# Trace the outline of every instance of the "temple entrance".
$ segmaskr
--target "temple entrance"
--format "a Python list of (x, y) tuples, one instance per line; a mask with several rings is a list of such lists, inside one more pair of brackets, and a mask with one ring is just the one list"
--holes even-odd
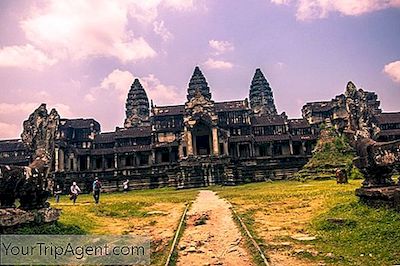
[(211, 142), (212, 144), (211, 130), (207, 125), (201, 122), (200, 121), (194, 128), (192, 132), (193, 138), (194, 154), (197, 155), (210, 155), (211, 153)]

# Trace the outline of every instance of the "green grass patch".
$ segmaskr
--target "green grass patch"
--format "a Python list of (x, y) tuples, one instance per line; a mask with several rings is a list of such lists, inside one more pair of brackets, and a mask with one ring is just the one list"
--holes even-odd
[[(320, 251), (333, 253), (336, 258), (343, 258), (339, 265), (395, 265), (400, 263), (400, 252), (398, 248), (400, 244), (400, 214), (391, 209), (385, 207), (373, 208), (360, 203), (355, 198), (349, 198), (349, 202), (338, 204), (325, 213), (315, 218), (310, 228), (321, 237), (315, 242)], [(328, 220), (333, 218), (339, 218), (345, 221), (343, 224), (334, 224)]]

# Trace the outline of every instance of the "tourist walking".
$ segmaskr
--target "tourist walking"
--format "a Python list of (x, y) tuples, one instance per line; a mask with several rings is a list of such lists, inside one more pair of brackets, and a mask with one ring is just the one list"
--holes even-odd
[(81, 189), (79, 187), (76, 183), (77, 182), (73, 182), (72, 186), (70, 187), (70, 191), (71, 195), (70, 196), (70, 200), (72, 200), (74, 205), (75, 205), (77, 198), (79, 194), (80, 192), (81, 194)]
[(100, 203), (99, 202), (100, 195), (101, 191), (101, 184), (97, 177), (96, 177), (93, 183), (93, 196), (96, 204)]
[(123, 182), (123, 190), (125, 194), (129, 189), (129, 179), (127, 179), (127, 180)]
[(56, 189), (54, 192), (54, 196), (55, 196), (56, 203), (59, 203), (60, 197), (61, 193), (62, 195), (62, 191), (59, 184), (58, 186), (57, 184)]

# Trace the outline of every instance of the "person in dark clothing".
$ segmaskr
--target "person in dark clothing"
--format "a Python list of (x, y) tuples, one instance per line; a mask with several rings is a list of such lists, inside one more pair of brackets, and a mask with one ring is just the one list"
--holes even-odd
[(101, 184), (99, 180), (97, 179), (99, 178), (95, 178), (94, 182), (93, 183), (93, 196), (96, 204), (100, 203), (99, 202), (101, 190)]
[(56, 188), (55, 192), (54, 190), (54, 194), (56, 202), (57, 203), (59, 203), (60, 197), (60, 196), (62, 193), (62, 188), (61, 190), (60, 185), (57, 185)]

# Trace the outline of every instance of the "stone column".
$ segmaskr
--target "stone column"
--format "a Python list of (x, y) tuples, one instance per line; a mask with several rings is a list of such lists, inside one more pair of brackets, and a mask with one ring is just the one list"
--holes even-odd
[(116, 152), (114, 155), (114, 168), (117, 169), (118, 169), (118, 155)]
[(237, 158), (240, 158), (240, 156), (239, 143), (235, 143), (236, 155)]
[(182, 159), (184, 157), (183, 150), (183, 145), (184, 144), (180, 143), (178, 149), (179, 159)]
[(105, 157), (106, 156), (102, 155), (102, 169), (104, 170), (106, 168), (105, 161)]
[(218, 131), (216, 127), (215, 126), (212, 130), (212, 140), (213, 146), (212, 144), (213, 150), (213, 154), (216, 156), (220, 155), (219, 154), (219, 146), (218, 135)]
[(135, 164), (136, 166), (140, 166), (140, 157), (136, 155), (138, 154), (135, 153)]
[(289, 143), (290, 155), (293, 155), (294, 153), (293, 147), (293, 143), (291, 139), (290, 138)]
[(59, 149), (60, 148), (56, 147), (54, 153), (55, 159), (54, 157), (55, 167), (54, 165), (55, 169), (55, 172), (58, 172), (59, 168)]
[(156, 153), (154, 149), (152, 149), (151, 154), (151, 163), (152, 165), (156, 163)]
[(269, 152), (267, 152), (269, 156), (273, 156), (273, 151), (272, 147), (273, 143), (271, 142), (269, 143), (268, 144), (268, 150), (267, 151)]
[(302, 153), (303, 155), (306, 154), (306, 146), (304, 141), (302, 141)]
[(61, 149), (59, 149), (59, 169), (60, 171), (64, 171), (65, 166), (64, 165), (64, 159), (65, 161), (64, 151)]
[(224, 148), (224, 153), (225, 155), (229, 155), (228, 141), (226, 139), (223, 144)]
[(186, 132), (187, 144), (187, 152), (188, 156), (195, 154), (193, 152), (193, 148), (192, 133), (189, 131)]
[(77, 172), (78, 171), (82, 170), (80, 168), (80, 166), (82, 158), (82, 156), (77, 156), (75, 160), (76, 162), (75, 163)]
[(91, 168), (91, 164), (90, 155), (87, 155), (87, 170), (90, 170)]

